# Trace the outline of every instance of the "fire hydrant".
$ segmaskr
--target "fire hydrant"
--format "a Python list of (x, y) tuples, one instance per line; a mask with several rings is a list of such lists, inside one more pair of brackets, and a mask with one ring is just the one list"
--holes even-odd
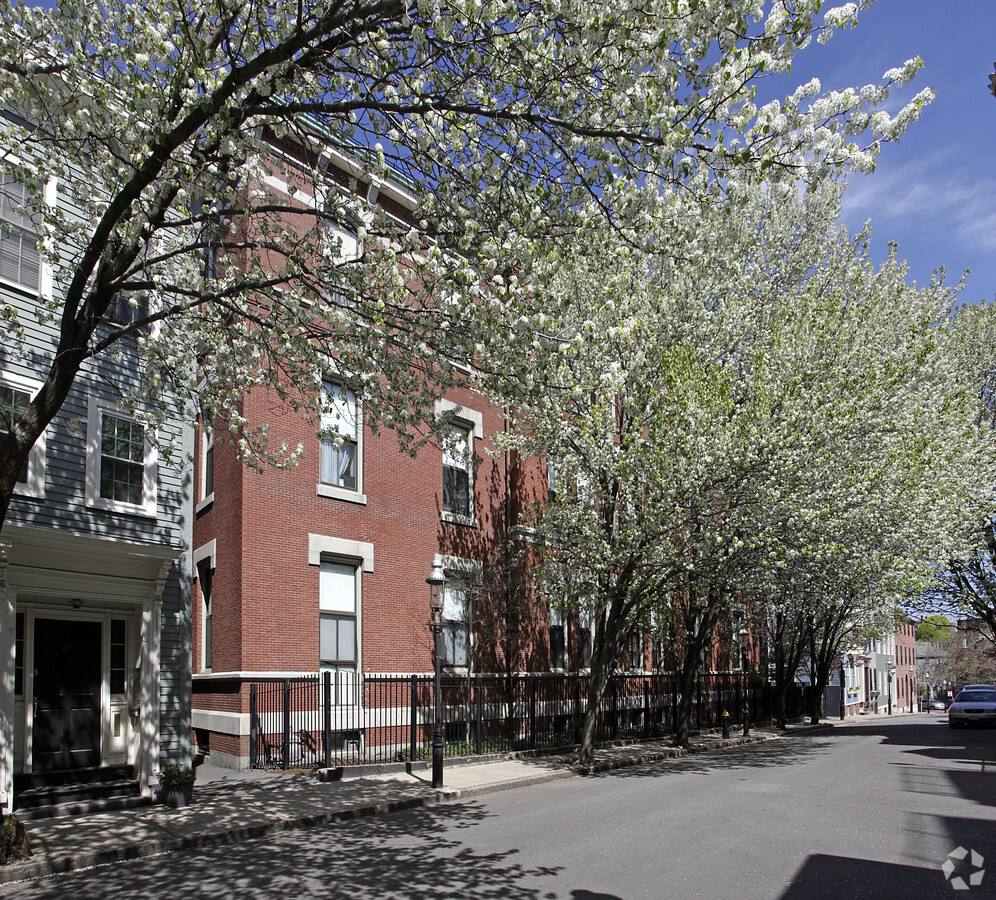
[(724, 739), (730, 738), (730, 713), (724, 709), (721, 715), (722, 735)]

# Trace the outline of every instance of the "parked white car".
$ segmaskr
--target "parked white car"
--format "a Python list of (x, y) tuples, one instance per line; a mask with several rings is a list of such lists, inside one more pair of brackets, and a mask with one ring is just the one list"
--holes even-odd
[(955, 728), (960, 726), (975, 725), (989, 723), (996, 724), (996, 687), (989, 685), (970, 685), (960, 691), (948, 710), (949, 728)]

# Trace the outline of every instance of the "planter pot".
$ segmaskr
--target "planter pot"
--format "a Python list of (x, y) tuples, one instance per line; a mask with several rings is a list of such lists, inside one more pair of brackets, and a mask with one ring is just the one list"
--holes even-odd
[(191, 804), (193, 791), (194, 780), (188, 781), (161, 787), (160, 790), (160, 797), (162, 802), (167, 806), (173, 808), (182, 808)]

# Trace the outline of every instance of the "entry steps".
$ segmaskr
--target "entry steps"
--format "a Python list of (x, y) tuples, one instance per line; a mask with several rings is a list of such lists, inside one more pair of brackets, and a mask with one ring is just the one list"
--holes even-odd
[(31, 821), (149, 805), (152, 799), (141, 796), (139, 784), (132, 765), (114, 765), (18, 775), (14, 775), (14, 814), (22, 821)]

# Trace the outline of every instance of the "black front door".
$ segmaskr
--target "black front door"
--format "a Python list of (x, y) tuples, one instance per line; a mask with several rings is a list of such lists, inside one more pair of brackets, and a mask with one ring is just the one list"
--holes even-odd
[(75, 768), (100, 765), (100, 701), (102, 676), (101, 655), (101, 623), (36, 618), (34, 624), (34, 677), (32, 762), (34, 771)]

